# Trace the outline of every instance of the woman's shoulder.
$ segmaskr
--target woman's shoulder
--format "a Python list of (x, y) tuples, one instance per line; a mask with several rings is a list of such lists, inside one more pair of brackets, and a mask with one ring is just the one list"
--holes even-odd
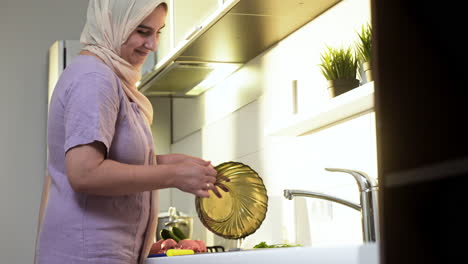
[(118, 77), (109, 67), (96, 57), (87, 55), (78, 55), (73, 60), (64, 70), (59, 79), (58, 86), (63, 86), (66, 90), (80, 85), (81, 84), (88, 86), (93, 83), (95, 83), (97, 87), (105, 88), (107, 90), (111, 89), (115, 92), (119, 92), (120, 88), (120, 81)]
[(115, 95), (116, 99), (122, 97), (122, 90), (119, 78), (117, 76), (110, 68), (101, 61), (93, 56), (85, 55), (78, 55), (73, 60), (64, 70), (61, 75), (54, 90), (56, 90), (62, 100), (70, 96), (80, 94), (84, 96), (89, 96), (97, 93), (108, 96), (112, 94)]
[(64, 73), (65, 75), (76, 76), (80, 76), (89, 74), (93, 74), (100, 75), (105, 77), (114, 78), (118, 78), (116, 74), (106, 65), (96, 57), (88, 55), (77, 55), (69, 65), (65, 68)]

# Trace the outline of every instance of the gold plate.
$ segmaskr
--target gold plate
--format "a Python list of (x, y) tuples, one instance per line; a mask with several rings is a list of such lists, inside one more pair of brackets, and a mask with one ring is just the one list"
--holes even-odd
[(204, 226), (214, 233), (222, 237), (230, 239), (236, 239), (243, 238), (255, 232), (260, 226), (265, 218), (267, 210), (268, 202), (267, 192), (262, 180), (257, 173), (253, 169), (246, 165), (238, 162), (225, 162), (215, 167), (218, 173), (215, 185), (222, 197), (218, 198), (210, 189), (210, 198), (196, 198), (195, 204), (198, 216)]

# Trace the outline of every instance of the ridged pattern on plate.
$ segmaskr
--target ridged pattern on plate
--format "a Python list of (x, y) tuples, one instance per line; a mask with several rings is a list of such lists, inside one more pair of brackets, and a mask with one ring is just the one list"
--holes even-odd
[[(223, 198), (218, 198), (215, 194), (210, 191), (210, 198), (196, 198), (195, 203), (198, 215), (204, 226), (214, 233), (222, 237), (230, 239), (236, 239), (243, 238), (253, 233), (258, 229), (265, 218), (268, 204), (268, 198), (266, 189), (261, 178), (253, 169), (246, 165), (238, 162), (226, 162), (214, 167), (218, 171), (216, 185)], [(228, 192), (222, 191), (223, 188), (228, 190)]]

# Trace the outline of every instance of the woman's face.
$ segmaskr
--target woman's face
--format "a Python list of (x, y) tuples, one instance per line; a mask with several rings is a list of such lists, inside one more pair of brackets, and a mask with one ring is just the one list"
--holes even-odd
[(160, 35), (160, 31), (164, 26), (167, 12), (165, 7), (163, 5), (159, 5), (149, 16), (144, 19), (141, 23), (130, 35), (126, 42), (121, 47), (121, 57), (131, 64), (136, 67), (142, 66), (146, 58), (149, 53), (156, 50)]

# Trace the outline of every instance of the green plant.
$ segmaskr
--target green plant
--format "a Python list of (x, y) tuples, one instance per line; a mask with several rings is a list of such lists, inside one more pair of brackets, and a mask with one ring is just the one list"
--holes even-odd
[(179, 241), (183, 239), (174, 234), (173, 231), (172, 231), (168, 229), (162, 229), (160, 232), (161, 238), (164, 239), (172, 239), (178, 243)]
[(358, 58), (364, 62), (369, 62), (371, 61), (372, 39), (372, 30), (371, 26), (368, 22), (367, 24), (361, 27), (361, 31), (357, 33), (359, 38), (356, 44), (356, 48), (358, 53)]
[(327, 47), (327, 49), (321, 56), (321, 64), (319, 64), (322, 73), (327, 80), (348, 79), (356, 79), (356, 75), (358, 66), (358, 61), (351, 47), (345, 48), (337, 48)]
[(300, 247), (303, 245), (299, 244), (294, 245), (290, 244), (277, 244), (271, 245), (267, 244), (264, 240), (253, 247), (254, 248), (276, 248), (293, 247)]

